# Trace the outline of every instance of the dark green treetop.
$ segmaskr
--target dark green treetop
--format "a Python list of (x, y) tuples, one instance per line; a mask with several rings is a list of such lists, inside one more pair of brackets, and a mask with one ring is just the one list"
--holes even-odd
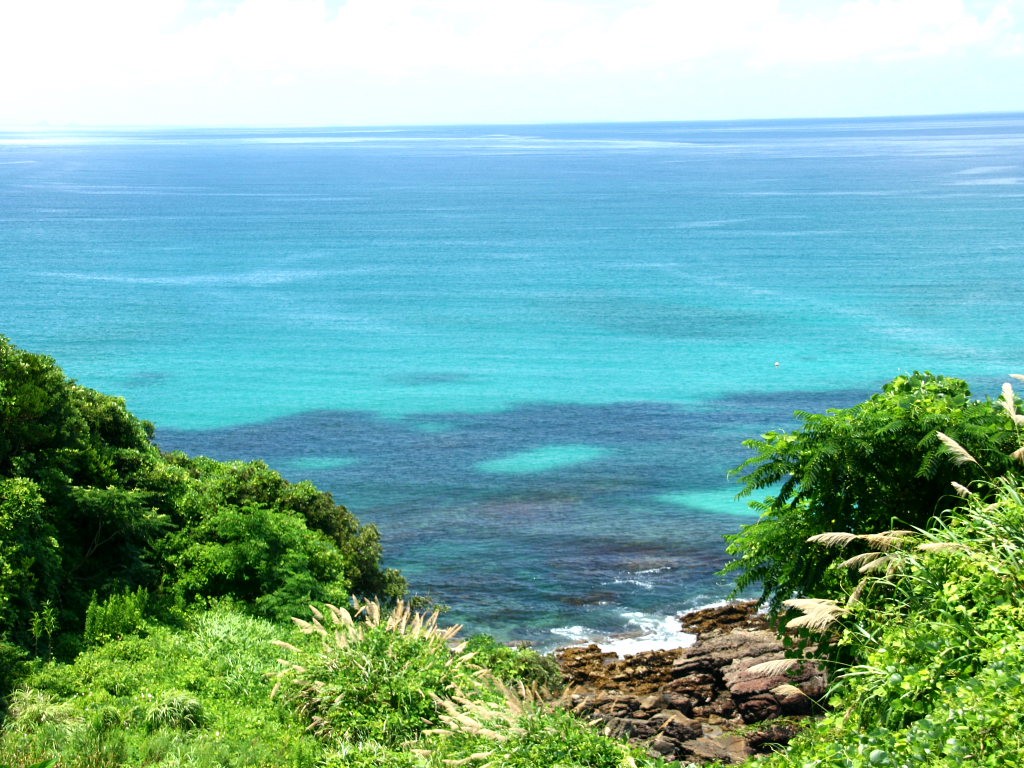
[(316, 600), (343, 600), (350, 594), (396, 597), (404, 593), (405, 582), (397, 572), (381, 568), (380, 534), (308, 482), (290, 483), (262, 462), (224, 462), (163, 453), (152, 443), (153, 426), (129, 413), (124, 400), (88, 389), (67, 378), (52, 358), (23, 351), (0, 335), (0, 639), (28, 648), (39, 645), (32, 632), (45, 624), (48, 634), (81, 631), (89, 602), (141, 587), (154, 593), (156, 606), (230, 597), (256, 614), (283, 619)]

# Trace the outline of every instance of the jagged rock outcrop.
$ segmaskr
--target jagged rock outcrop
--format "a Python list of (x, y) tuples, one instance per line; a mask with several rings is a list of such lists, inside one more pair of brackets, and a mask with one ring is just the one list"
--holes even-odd
[[(688, 648), (644, 652), (622, 659), (595, 646), (562, 649), (557, 656), (568, 681), (567, 702), (580, 712), (604, 720), (609, 731), (645, 743), (651, 751), (671, 759), (699, 763), (715, 761), (737, 762), (774, 744), (787, 742), (795, 728), (790, 724), (771, 722), (780, 716), (807, 715), (826, 692), (825, 673), (810, 661), (783, 675), (763, 676), (748, 671), (756, 664), (785, 658), (782, 642), (751, 603), (733, 603), (680, 616), (684, 630), (697, 635), (696, 643)], [(764, 722), (764, 728), (743, 728), (741, 736), (738, 728)]]

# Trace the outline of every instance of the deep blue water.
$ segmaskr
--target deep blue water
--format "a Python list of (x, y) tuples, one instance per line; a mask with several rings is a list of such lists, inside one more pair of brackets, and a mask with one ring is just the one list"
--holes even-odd
[(450, 618), (503, 637), (544, 642), (621, 632), (728, 593), (714, 573), (725, 560), (721, 535), (752, 519), (725, 473), (745, 457), (740, 440), (792, 423), (791, 412), (852, 404), (900, 372), (922, 369), (965, 377), (985, 396), (1022, 360), (1018, 327), (1024, 222), (1024, 115), (859, 120), (353, 130), (95, 132), (60, 135), (0, 134), (0, 331), (21, 347), (52, 355), (79, 382), (126, 398), (134, 412), (157, 423), (159, 444), (223, 458), (264, 458), (292, 479), (309, 477), (382, 531), (389, 563), (404, 570), (416, 590), (452, 605)]

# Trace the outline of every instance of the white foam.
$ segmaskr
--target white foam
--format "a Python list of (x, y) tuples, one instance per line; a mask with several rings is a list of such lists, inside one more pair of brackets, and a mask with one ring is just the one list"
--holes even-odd
[(615, 584), (628, 584), (649, 590), (654, 588), (654, 584), (651, 582), (639, 579), (615, 579), (610, 583)]
[(636, 634), (629, 632), (619, 637), (612, 637), (598, 644), (604, 652), (613, 652), (622, 657), (648, 651), (688, 647), (694, 644), (697, 636), (683, 631), (676, 615), (664, 616), (654, 616), (637, 612), (623, 613), (629, 628), (635, 630)]
[(580, 645), (589, 644), (598, 634), (596, 630), (578, 625), (555, 628), (550, 630), (551, 634), (556, 635), (569, 641), (571, 645)]
[(552, 629), (552, 634), (569, 641), (571, 645), (597, 644), (605, 652), (614, 653), (621, 657), (647, 651), (670, 649), (692, 646), (697, 636), (683, 631), (676, 615), (662, 616), (651, 615), (640, 612), (626, 612), (621, 615), (627, 621), (623, 632), (613, 634), (603, 633), (579, 625)]

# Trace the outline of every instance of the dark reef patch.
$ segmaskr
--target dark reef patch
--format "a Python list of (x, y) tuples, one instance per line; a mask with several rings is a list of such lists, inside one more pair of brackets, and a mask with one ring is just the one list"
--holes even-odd
[[(600, 623), (624, 608), (665, 613), (723, 597), (728, 590), (713, 574), (726, 562), (722, 536), (750, 519), (745, 500), (729, 501), (727, 472), (748, 455), (740, 442), (768, 430), (793, 427), (793, 410), (818, 411), (860, 402), (867, 393), (860, 391), (772, 393), (734, 396), (693, 406), (653, 403), (594, 405), (535, 403), (497, 412), (414, 415), (394, 420), (359, 411), (311, 411), (265, 422), (210, 430), (159, 430), (156, 439), (161, 448), (208, 455), (218, 459), (263, 459), (293, 480), (309, 478), (381, 530), (389, 563), (403, 569), (416, 589), (452, 605), (454, 619), (499, 635), (534, 640), (537, 625)], [(482, 463), (551, 446), (589, 446), (601, 451), (583, 462), (536, 471), (500, 473), (482, 471)], [(667, 502), (664, 496), (722, 490), (722, 509)], [(600, 593), (604, 618), (579, 613), (600, 610), (593, 603), (565, 598)], [(424, 431), (423, 423), (444, 423), (445, 431)], [(655, 562), (657, 568), (638, 568), (637, 564)]]

